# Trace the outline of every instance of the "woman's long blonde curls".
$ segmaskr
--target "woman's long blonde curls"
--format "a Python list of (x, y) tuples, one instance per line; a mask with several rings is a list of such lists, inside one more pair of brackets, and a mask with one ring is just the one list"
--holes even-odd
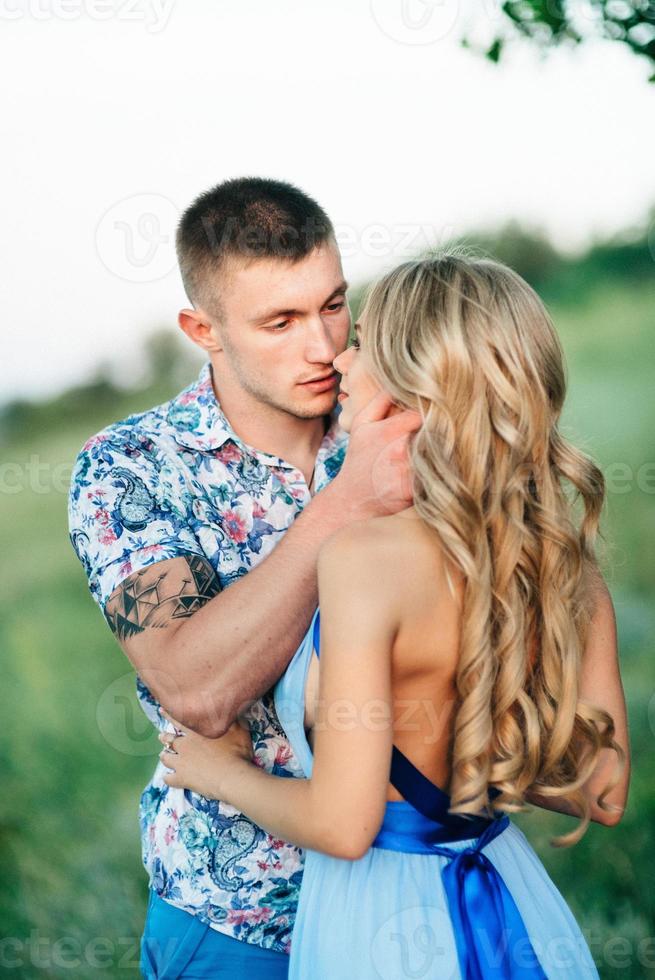
[[(601, 749), (611, 747), (622, 760), (610, 714), (579, 699), (580, 664), (593, 608), (596, 540), (605, 490), (601, 470), (557, 431), (567, 387), (562, 349), (548, 312), (534, 290), (513, 270), (491, 259), (452, 252), (403, 264), (372, 287), (360, 317), (363, 343), (376, 379), (397, 404), (420, 411), (424, 422), (412, 443), (414, 505), (420, 517), (437, 530), (446, 555), (462, 571), (465, 581), (457, 678), (458, 701), (452, 739), (451, 811), (473, 814), (492, 807), (509, 812), (524, 809), (526, 792), (567, 798), (582, 818), (576, 830), (553, 841), (561, 846), (577, 842), (589, 824), (589, 805), (580, 789), (594, 770)], [(618, 779), (618, 772), (600, 796), (599, 805)]]

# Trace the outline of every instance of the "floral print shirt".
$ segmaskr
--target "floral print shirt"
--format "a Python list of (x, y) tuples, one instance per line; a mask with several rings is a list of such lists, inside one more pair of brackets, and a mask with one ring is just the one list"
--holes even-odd
[[(214, 394), (210, 361), (204, 364), (196, 380), (170, 401), (107, 426), (84, 444), (76, 459), (69, 496), (70, 540), (85, 570), (91, 594), (103, 611), (110, 595), (123, 579), (151, 564), (181, 555), (203, 555), (217, 572), (223, 590), (267, 557), (311, 498), (303, 473), (285, 460), (245, 445), (232, 429)], [(164, 900), (193, 914), (222, 933), (265, 948), (288, 953), (302, 874), (303, 851), (271, 836), (230, 805), (164, 784), (165, 767), (159, 761), (140, 799), (143, 861), (153, 887)], [(276, 715), (271, 689), (248, 710), (256, 763), (268, 772), (291, 778), (304, 775)], [(338, 473), (344, 458), (348, 437), (338, 424), (340, 405), (336, 405), (316, 458), (315, 485), (317, 493)], [(137, 695), (144, 712), (157, 728), (167, 727), (153, 696), (137, 677)]]

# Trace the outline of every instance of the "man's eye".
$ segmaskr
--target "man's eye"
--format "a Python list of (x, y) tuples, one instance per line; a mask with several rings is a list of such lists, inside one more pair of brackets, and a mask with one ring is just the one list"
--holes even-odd
[(271, 328), (273, 330), (282, 329), (282, 328), (286, 327), (289, 322), (290, 321), (286, 320), (272, 325)]
[(329, 305), (325, 308), (331, 312), (335, 312), (344, 308), (345, 304), (344, 300), (339, 302)]

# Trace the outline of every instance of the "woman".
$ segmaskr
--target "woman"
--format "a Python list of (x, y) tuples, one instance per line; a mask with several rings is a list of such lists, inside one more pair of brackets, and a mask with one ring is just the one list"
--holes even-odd
[[(626, 721), (611, 603), (595, 567), (594, 545), (604, 493), (600, 470), (561, 436), (557, 426), (566, 392), (562, 350), (546, 310), (532, 289), (509, 268), (489, 260), (451, 254), (401, 265), (372, 288), (357, 328), (358, 342), (333, 361), (342, 378), (342, 427), (352, 432), (360, 409), (382, 388), (398, 406), (419, 410), (424, 421), (412, 444), (414, 505), (398, 514), (351, 525), (334, 535), (321, 550), (318, 567), (320, 610), (275, 692), (277, 712), (308, 777), (305, 781), (276, 778), (252, 765), (249, 739), (236, 723), (222, 739), (208, 740), (178, 726), (184, 737), (161, 736), (168, 783), (228, 801), (268, 831), (307, 849), (290, 962), (291, 978), (330, 980), (414, 977), (514, 978), (597, 977), (595, 965), (573, 916), (525, 838), (507, 816), (532, 802), (581, 817), (578, 827), (556, 843), (575, 843), (592, 820), (616, 824), (625, 805), (628, 781)], [(582, 513), (579, 521), (565, 482), (575, 489)]]

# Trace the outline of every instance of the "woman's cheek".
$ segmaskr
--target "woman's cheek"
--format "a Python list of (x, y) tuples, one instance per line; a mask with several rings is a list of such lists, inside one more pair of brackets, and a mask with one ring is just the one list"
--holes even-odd
[(339, 424), (345, 431), (349, 431), (351, 417), (348, 405), (349, 406), (350, 399), (349, 397), (341, 401), (341, 410), (339, 416)]

